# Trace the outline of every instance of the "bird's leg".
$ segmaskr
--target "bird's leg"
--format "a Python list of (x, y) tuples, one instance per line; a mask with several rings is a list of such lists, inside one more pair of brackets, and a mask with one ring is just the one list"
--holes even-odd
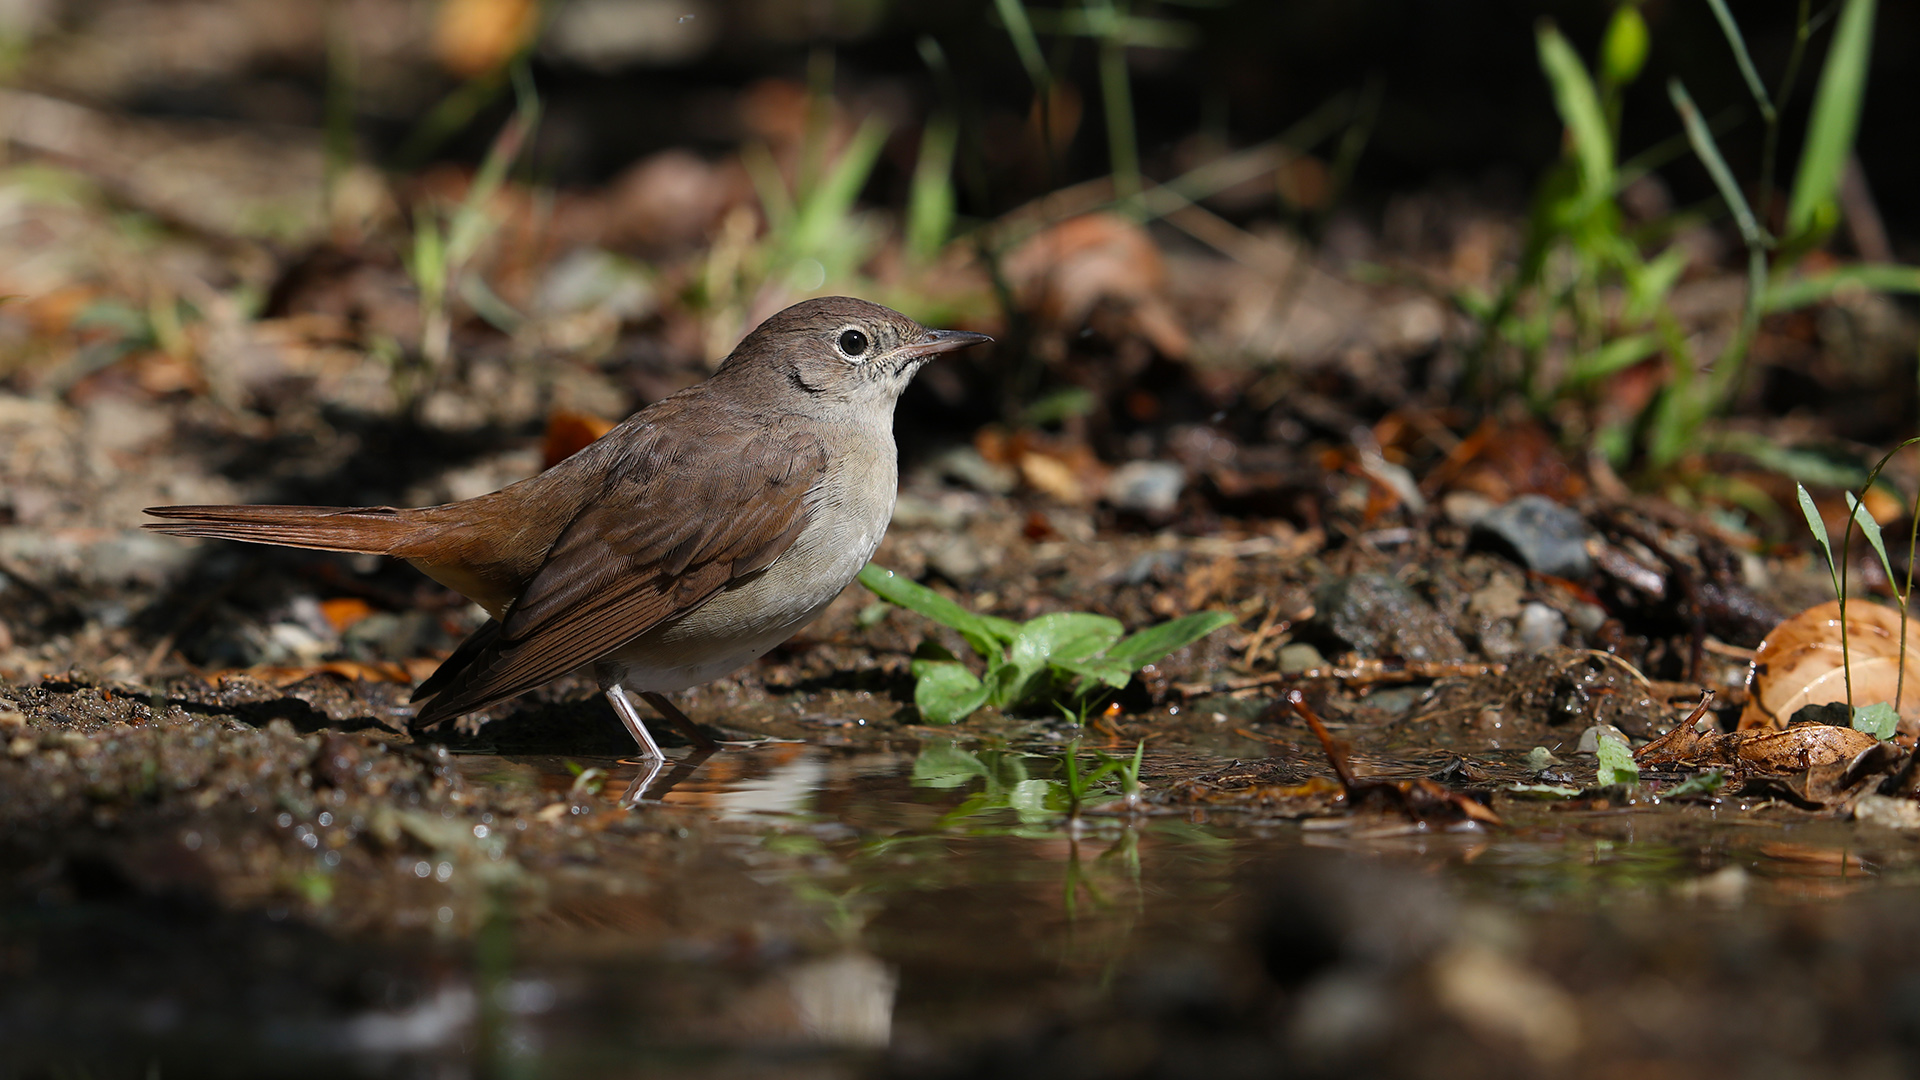
[[(614, 710), (637, 742), (642, 752), (641, 756), (659, 761), (664, 760), (664, 754), (647, 729), (637, 709), (628, 697), (625, 688), (617, 683), (607, 686), (605, 693)], [(650, 699), (658, 695), (642, 694)]]
[(666, 719), (675, 726), (692, 741), (697, 749), (710, 752), (718, 748), (718, 744), (704, 733), (687, 717), (662, 695), (656, 692), (642, 691), (640, 696)]

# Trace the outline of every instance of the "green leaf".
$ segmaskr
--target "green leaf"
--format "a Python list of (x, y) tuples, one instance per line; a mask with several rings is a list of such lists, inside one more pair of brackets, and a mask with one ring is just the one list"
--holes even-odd
[(1591, 382), (1625, 369), (1654, 354), (1661, 345), (1656, 335), (1641, 334), (1617, 338), (1571, 361), (1568, 368), (1568, 381), (1577, 384)]
[(1003, 661), (990, 666), (985, 683), (988, 688), (988, 700), (997, 707), (1006, 708), (1018, 703), (1030, 689), (1030, 679), (1024, 676), (1019, 668), (1010, 662)]
[(914, 702), (924, 720), (934, 724), (953, 724), (966, 717), (988, 701), (988, 689), (976, 675), (964, 665), (956, 661), (938, 660), (914, 660), (910, 668), (916, 679)]
[(1702, 162), (1734, 217), (1746, 245), (1751, 249), (1771, 246), (1772, 238), (1760, 227), (1738, 183), (1720, 152), (1709, 128), (1678, 78), (1669, 80), (1669, 95), (1682, 120), (1690, 144)]
[(1027, 703), (1049, 684), (1045, 676), (1050, 662), (1082, 660), (1100, 653), (1120, 638), (1124, 627), (1116, 620), (1088, 613), (1068, 612), (1040, 616), (1019, 627), (1008, 653), (1008, 671), (995, 682), (991, 698), (1003, 708)]
[(1872, 735), (1877, 739), (1885, 740), (1892, 738), (1900, 718), (1891, 703), (1883, 701), (1864, 706), (1856, 707), (1853, 711), (1851, 723), (1852, 728)]
[(858, 580), (871, 591), (885, 600), (929, 618), (960, 633), (979, 654), (991, 658), (1000, 653), (1019, 631), (1019, 626), (1007, 620), (977, 614), (932, 590), (892, 571), (868, 563), (858, 575)]
[[(1630, 0), (1617, 7), (1607, 29), (1601, 48), (1602, 70), (1607, 81), (1615, 86), (1623, 86), (1634, 81), (1643, 68), (1649, 50), (1649, 35), (1647, 26), (1635, 3)], [(1722, 0), (1709, 0), (1717, 5)]]
[(1653, 258), (1637, 266), (1629, 264), (1624, 268), (1629, 288), (1629, 299), (1622, 317), (1630, 324), (1640, 322), (1650, 317), (1671, 292), (1688, 265), (1689, 257), (1687, 251), (1675, 244)]
[(1104, 658), (1137, 670), (1176, 650), (1194, 642), (1223, 627), (1237, 623), (1237, 619), (1229, 613), (1221, 611), (1205, 611), (1191, 614), (1138, 632), (1120, 641), (1107, 651)]
[(1830, 219), (1845, 163), (1853, 147), (1861, 110), (1871, 50), (1875, 0), (1846, 0), (1824, 65), (1812, 109), (1808, 133), (1796, 175), (1787, 216), (1788, 235), (1798, 238), (1810, 234)]
[(1767, 469), (1781, 473), (1800, 482), (1832, 487), (1857, 487), (1867, 482), (1867, 472), (1860, 464), (1814, 449), (1783, 445), (1753, 432), (1723, 432), (1715, 435), (1707, 444), (1706, 450), (1742, 454)]
[(1896, 581), (1884, 543), (1881, 528), (1859, 500), (1852, 492), (1846, 492), (1846, 500), (1854, 523), (1858, 525), (1880, 559), (1889, 584)]
[(990, 774), (986, 765), (974, 754), (949, 745), (932, 745), (923, 749), (914, 762), (911, 779), (915, 786), (949, 789), (962, 786), (977, 778), (987, 778)]
[(1726, 774), (1724, 770), (1715, 768), (1704, 771), (1661, 793), (1662, 798), (1670, 798), (1700, 795), (1710, 795), (1719, 791), (1726, 783)]
[(1109, 657), (1096, 657), (1087, 660), (1077, 661), (1053, 661), (1052, 667), (1118, 689), (1123, 689), (1131, 680), (1135, 667)]
[(1597, 786), (1608, 787), (1619, 785), (1632, 786), (1637, 784), (1639, 771), (1630, 747), (1624, 738), (1617, 732), (1603, 727), (1598, 734), (1597, 753), (1599, 763)]
[(1809, 528), (1818, 544), (1822, 547), (1831, 573), (1837, 572), (1829, 536), (1823, 520), (1812, 498), (1803, 485), (1796, 483), (1798, 501)]
[(1051, 661), (1078, 661), (1098, 655), (1120, 640), (1125, 628), (1115, 619), (1083, 612), (1067, 612), (1042, 615), (1023, 624), (1012, 642), (1009, 655), (1012, 663), (1024, 669), (1036, 670)]
[(1792, 310), (1825, 300), (1843, 288), (1858, 287), (1873, 291), (1911, 294), (1920, 293), (1920, 267), (1892, 264), (1855, 264), (1817, 275), (1777, 283), (1766, 290), (1761, 301), (1761, 311), (1768, 313)]
[(1610, 196), (1614, 185), (1614, 172), (1612, 140), (1602, 106), (1590, 76), (1573, 48), (1551, 23), (1543, 23), (1536, 34), (1541, 66), (1551, 85), (1558, 111), (1570, 134), (1575, 158), (1578, 164), (1584, 201), (1591, 203)]

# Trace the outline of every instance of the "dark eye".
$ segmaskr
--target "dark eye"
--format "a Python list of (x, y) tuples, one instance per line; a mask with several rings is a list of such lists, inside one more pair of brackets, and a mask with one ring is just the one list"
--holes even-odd
[(869, 347), (869, 341), (867, 335), (856, 329), (846, 329), (840, 336), (838, 340), (839, 347), (843, 353), (850, 357), (857, 357), (863, 355)]

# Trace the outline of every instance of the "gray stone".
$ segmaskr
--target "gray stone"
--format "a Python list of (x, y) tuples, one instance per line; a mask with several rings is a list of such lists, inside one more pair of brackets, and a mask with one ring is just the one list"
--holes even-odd
[(966, 585), (973, 581), (986, 567), (986, 560), (978, 545), (965, 532), (953, 536), (949, 541), (928, 553), (928, 566), (956, 585)]
[(971, 447), (963, 446), (954, 448), (938, 456), (931, 464), (938, 474), (989, 494), (1006, 494), (1012, 492), (1019, 484), (1019, 474), (1010, 467), (989, 462)]
[(1109, 477), (1106, 487), (1106, 500), (1117, 508), (1155, 515), (1170, 513), (1175, 507), (1185, 484), (1185, 470), (1179, 464), (1161, 461), (1132, 461), (1119, 466)]
[(1543, 496), (1530, 494), (1520, 496), (1489, 512), (1473, 526), (1472, 543), (1508, 554), (1533, 571), (1571, 580), (1584, 580), (1592, 574), (1592, 562), (1585, 546), (1590, 534), (1580, 513)]

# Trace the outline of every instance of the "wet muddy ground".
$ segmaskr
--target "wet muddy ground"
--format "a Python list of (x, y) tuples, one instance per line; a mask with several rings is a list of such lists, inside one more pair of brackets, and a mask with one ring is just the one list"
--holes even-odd
[[(931, 624), (852, 589), (821, 623), (760, 667), (685, 696), (689, 714), (731, 744), (708, 757), (684, 749), (640, 791), (622, 731), (586, 681), (558, 683), (465, 732), (408, 733), (405, 672), (340, 662), (139, 678), (51, 672), (3, 687), (1, 1021), (11, 1075), (756, 1076), (1612, 1075), (1650, 1063), (1751, 1075), (1905, 1075), (1920, 1027), (1920, 992), (1904, 973), (1920, 955), (1920, 925), (1908, 913), (1920, 871), (1920, 833), (1748, 785), (1662, 799), (1692, 772), (1647, 770), (1638, 789), (1600, 788), (1580, 734), (1603, 720), (1641, 742), (1681, 722), (1709, 682), (1737, 702), (1744, 663), (1711, 653), (1699, 683), (1658, 682), (1583, 639), (1576, 603), (1496, 554), (1467, 554), (1442, 575), (1384, 552), (1342, 562), (1378, 633), (1427, 638), (1448, 665), (1415, 678), (1301, 655), (1246, 665), (1264, 624), (1306, 613), (1284, 649), (1323, 639), (1329, 570), (1312, 543), (1284, 530), (1233, 539), (1101, 534), (1078, 544), (1015, 536), (970, 586), (979, 605), (1014, 616), (1075, 604), (1141, 622), (1210, 603), (1245, 611), (1243, 624), (1168, 658), (1088, 723), (983, 712), (954, 729), (919, 723), (904, 662)], [(1300, 688), (1367, 783), (1425, 780), (1492, 813), (1344, 797), (1323, 747), (1282, 696)], [(1110, 776), (1074, 806), (1063, 755), (1124, 757), (1146, 738), (1141, 798), (1130, 804)], [(1484, 643), (1513, 632), (1527, 602), (1570, 611), (1563, 645), (1490, 664)], [(880, 558), (906, 568), (954, 533), (898, 528)], [(1026, 516), (1003, 504), (974, 518), (972, 543)], [(300, 555), (309, 581), (333, 557)]]

